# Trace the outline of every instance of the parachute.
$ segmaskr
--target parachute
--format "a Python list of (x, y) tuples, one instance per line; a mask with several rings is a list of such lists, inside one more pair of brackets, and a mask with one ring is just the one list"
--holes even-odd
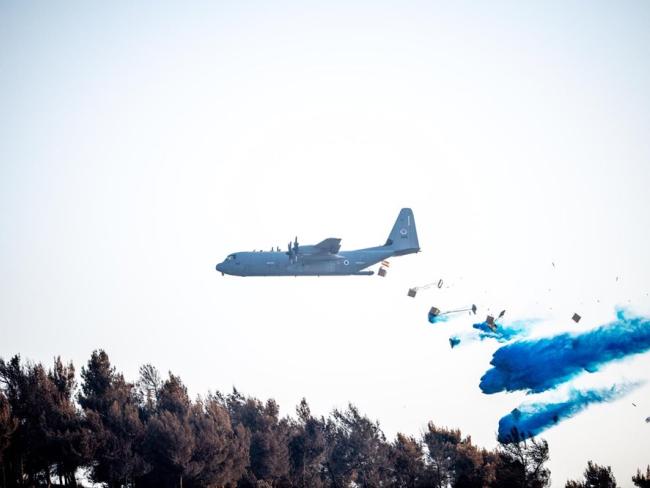
[(442, 288), (442, 287), (444, 283), (442, 278), (435, 282), (430, 283), (420, 286), (413, 287), (408, 290), (407, 296), (411, 297), (415, 297), (417, 293), (417, 291), (421, 290), (425, 290), (431, 288), (435, 286), (439, 289)]

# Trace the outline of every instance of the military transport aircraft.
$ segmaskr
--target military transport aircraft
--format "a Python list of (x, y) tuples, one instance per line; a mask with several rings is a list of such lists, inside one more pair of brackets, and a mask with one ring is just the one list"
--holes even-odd
[(288, 251), (254, 252), (239, 252), (231, 254), (221, 263), (216, 265), (216, 270), (224, 274), (239, 276), (313, 276), (342, 275), (371, 275), (375, 272), (364, 269), (388, 258), (419, 252), (419, 245), (413, 213), (410, 208), (404, 208), (400, 212), (386, 243), (382, 246), (339, 252), (341, 239), (335, 238), (328, 238), (315, 245), (299, 246), (297, 238), (288, 244)]

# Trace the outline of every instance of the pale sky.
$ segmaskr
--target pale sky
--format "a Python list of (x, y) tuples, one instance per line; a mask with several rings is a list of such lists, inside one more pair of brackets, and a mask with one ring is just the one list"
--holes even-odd
[[(181, 376), (193, 395), (233, 388), (263, 399), (273, 396), (288, 415), (304, 395), (318, 415), (351, 402), (380, 424), (390, 439), (398, 431), (418, 435), (428, 422), (459, 428), (479, 445), (493, 448), (499, 418), (527, 399), (522, 393), (483, 395), (477, 386), (498, 344), (481, 341), (450, 350), (448, 336), (472, 330), (469, 316), (433, 326), (425, 320), (429, 307), (449, 308), (477, 303), (479, 314), (506, 309), (509, 319), (539, 318), (536, 334), (589, 329), (613, 319), (616, 304), (650, 315), (650, 191), (650, 3), (634, 2), (140, 2), (3, 2), (0, 8), (0, 354), (50, 363), (57, 354), (81, 367), (96, 347), (106, 349), (116, 367), (135, 381), (139, 365), (147, 362)], [(650, 463), (650, 387), (648, 383), (620, 401), (593, 406), (541, 435), (550, 443), (553, 487), (581, 476), (588, 459), (612, 466), (621, 487), (631, 486), (631, 474)], [(340, 236), (343, 250), (383, 244), (401, 207), (413, 207), (422, 253), (393, 259), (387, 277), (259, 278), (222, 277), (213, 267), (231, 252), (283, 246), (296, 235), (304, 245)], [(650, 353), (625, 360), (577, 381), (600, 386), (650, 379)], [(408, 287), (441, 279), (450, 286), (406, 297)], [(569, 319), (575, 311), (584, 317), (578, 326)]]

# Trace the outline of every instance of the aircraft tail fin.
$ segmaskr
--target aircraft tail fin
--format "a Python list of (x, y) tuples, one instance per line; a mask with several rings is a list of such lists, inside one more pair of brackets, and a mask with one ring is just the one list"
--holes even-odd
[(393, 249), (395, 256), (419, 252), (420, 248), (414, 218), (413, 211), (409, 208), (402, 208), (389, 235), (385, 246)]

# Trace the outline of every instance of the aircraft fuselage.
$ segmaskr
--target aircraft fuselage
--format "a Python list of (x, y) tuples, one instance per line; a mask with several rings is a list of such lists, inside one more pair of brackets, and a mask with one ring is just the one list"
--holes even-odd
[(365, 249), (340, 252), (333, 256), (327, 256), (322, 259), (312, 258), (307, 261), (300, 257), (292, 258), (285, 252), (239, 252), (233, 254), (223, 262), (217, 265), (216, 269), (223, 273), (238, 276), (306, 276), (369, 275), (373, 272), (362, 270), (392, 256), (393, 250), (383, 247)]

